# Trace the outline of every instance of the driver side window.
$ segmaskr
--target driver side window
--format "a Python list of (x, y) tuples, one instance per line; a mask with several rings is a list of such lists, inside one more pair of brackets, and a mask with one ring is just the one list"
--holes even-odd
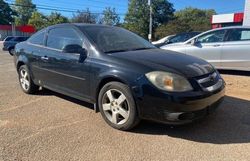
[(198, 37), (197, 41), (200, 43), (211, 43), (222, 42), (224, 41), (224, 37), (226, 32), (226, 30), (219, 30), (217, 31), (213, 31), (205, 34), (199, 37)]
[(49, 31), (47, 42), (47, 47), (49, 47), (55, 49), (62, 50), (65, 46), (74, 44), (75, 45), (83, 46), (83, 42), (82, 38), (79, 37), (77, 32), (74, 29), (70, 28), (54, 28)]

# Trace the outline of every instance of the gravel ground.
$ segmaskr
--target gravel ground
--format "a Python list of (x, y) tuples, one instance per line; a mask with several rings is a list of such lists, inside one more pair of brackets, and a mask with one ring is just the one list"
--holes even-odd
[(47, 160), (84, 160), (88, 161), (130, 160), (142, 161), (151, 160), (188, 160), (192, 161), (199, 160), (224, 160), (228, 161), (243, 160), (249, 160), (250, 154), (250, 74), (244, 73), (240, 76), (230, 73), (222, 74), (227, 83), (227, 88), (226, 97), (220, 108), (212, 115), (199, 122), (185, 126), (173, 127), (160, 124), (143, 121), (134, 131), (128, 132), (123, 132), (110, 128), (103, 120), (99, 114), (94, 113), (92, 105), (58, 94), (47, 90), (42, 91), (35, 95), (27, 95), (21, 92), (17, 79), (17, 75), (15, 71), (12, 58), (7, 53), (0, 52), (0, 160), (32, 160), (36, 161)]

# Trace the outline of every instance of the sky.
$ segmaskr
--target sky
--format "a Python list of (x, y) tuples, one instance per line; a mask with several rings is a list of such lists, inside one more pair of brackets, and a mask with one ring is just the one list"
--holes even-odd
[[(65, 10), (69, 11), (68, 12), (64, 11), (64, 12), (60, 11), (63, 15), (68, 17), (72, 17), (74, 11), (79, 10), (84, 10), (88, 8), (94, 13), (102, 13), (103, 10), (107, 7), (112, 7), (116, 8), (116, 12), (121, 15), (121, 19), (123, 19), (128, 7), (128, 0), (33, 0), (33, 4), (34, 2), (39, 8), (39, 6), (43, 8), (57, 8)], [(175, 5), (174, 6), (174, 7), (177, 11), (186, 7), (194, 7), (204, 9), (215, 9), (217, 13), (221, 14), (224, 13), (230, 13), (243, 12), (244, 8), (245, 0), (168, 0)], [(45, 14), (49, 14), (51, 11), (46, 10), (42, 9), (38, 9)], [(5, 0), (9, 3), (15, 1), (13, 0)]]

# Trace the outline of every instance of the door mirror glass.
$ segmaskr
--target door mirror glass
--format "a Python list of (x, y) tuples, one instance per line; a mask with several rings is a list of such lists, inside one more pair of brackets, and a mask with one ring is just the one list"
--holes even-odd
[(81, 54), (83, 51), (84, 50), (86, 49), (83, 49), (80, 45), (76, 44), (69, 44), (71, 45), (67, 45), (63, 48), (63, 52), (66, 53), (70, 53), (75, 54), (73, 53), (77, 54)]

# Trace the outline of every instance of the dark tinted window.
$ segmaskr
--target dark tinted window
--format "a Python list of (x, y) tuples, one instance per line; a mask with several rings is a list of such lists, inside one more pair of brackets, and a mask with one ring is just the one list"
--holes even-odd
[(133, 50), (145, 49), (150, 48), (155, 48), (152, 44), (142, 38), (131, 32), (124, 29), (115, 27), (97, 26), (85, 26), (79, 28), (82, 30), (92, 39), (99, 49), (106, 53)]
[(21, 36), (20, 41), (25, 41), (30, 37), (22, 37)]
[(199, 34), (199, 32), (191, 32), (189, 33), (185, 33), (179, 34), (173, 37), (169, 40), (171, 43), (175, 43), (184, 42), (195, 36)]
[(234, 30), (230, 30), (227, 40), (228, 41), (246, 41), (250, 40), (250, 29), (232, 29)]
[(43, 31), (45, 30), (41, 31), (37, 33), (30, 37), (30, 39), (28, 41), (33, 44), (41, 45), (45, 45), (44, 44), (45, 31)]
[(27, 37), (15, 37), (10, 40), (12, 41), (18, 41), (16, 42), (26, 41), (27, 39)]
[(11, 41), (9, 40), (13, 39), (13, 37), (9, 37), (9, 36), (5, 38), (4, 41)]
[(199, 37), (198, 38), (198, 42), (203, 43), (207, 43), (222, 42), (224, 39), (224, 35), (225, 37), (226, 30), (216, 30), (218, 31), (213, 31), (205, 34)]
[(51, 48), (62, 50), (66, 45), (75, 44), (82, 46), (83, 45), (83, 41), (82, 40), (78, 35), (77, 31), (71, 28), (54, 28), (56, 29), (51, 29), (49, 32), (47, 42), (47, 46)]

